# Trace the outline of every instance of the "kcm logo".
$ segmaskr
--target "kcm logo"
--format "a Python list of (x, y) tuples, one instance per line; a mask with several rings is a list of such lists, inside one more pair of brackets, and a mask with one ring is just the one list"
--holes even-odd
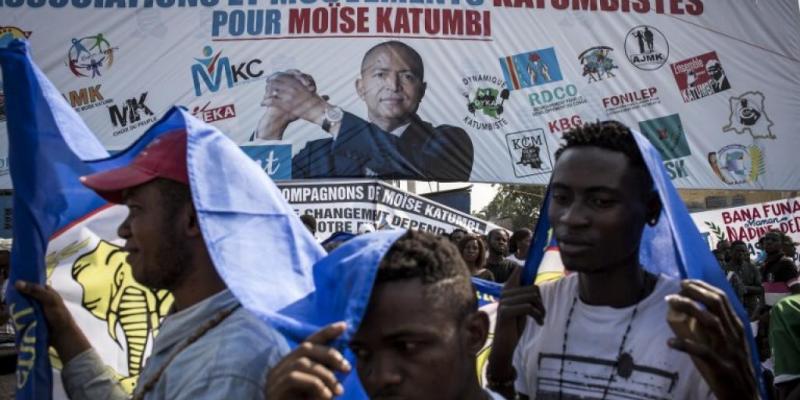
[(205, 46), (203, 50), (203, 57), (199, 58), (195, 58), (196, 63), (191, 66), (192, 77), (196, 96), (200, 96), (203, 92), (201, 82), (211, 92), (217, 92), (221, 87), (223, 83), (223, 77), (227, 88), (250, 81), (256, 81), (253, 79), (263, 75), (263, 70), (255, 68), (262, 62), (260, 59), (254, 59), (244, 62), (232, 65), (229, 58), (221, 56), (222, 50), (214, 54), (212, 46)]

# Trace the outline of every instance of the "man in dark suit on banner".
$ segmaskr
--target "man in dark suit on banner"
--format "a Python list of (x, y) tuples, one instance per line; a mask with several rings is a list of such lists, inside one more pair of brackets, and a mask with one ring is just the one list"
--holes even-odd
[(384, 178), (453, 181), (467, 181), (472, 169), (474, 149), (471, 140), (463, 129), (447, 125), (434, 126), (420, 118), (416, 113), (426, 89), (422, 59), (416, 51), (402, 42), (390, 41), (376, 45), (366, 52), (361, 65), (361, 77), (355, 81), (357, 93), (367, 106), (368, 122), (328, 102), (316, 93), (316, 87), (311, 77), (296, 70), (273, 75), (267, 83), (263, 105), (269, 108), (256, 131), (256, 136), (262, 139), (282, 139), (284, 128), (294, 120), (301, 119), (318, 125), (333, 137), (309, 141), (301, 151), (292, 158), (292, 178), (349, 177), (374, 176)]

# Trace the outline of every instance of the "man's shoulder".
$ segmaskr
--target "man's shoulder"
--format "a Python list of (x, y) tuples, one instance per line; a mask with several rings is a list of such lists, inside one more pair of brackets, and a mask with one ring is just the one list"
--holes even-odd
[(210, 329), (205, 340), (203, 340), (208, 351), (213, 354), (213, 362), (223, 365), (229, 364), (235, 368), (239, 368), (243, 365), (249, 364), (254, 365), (258, 364), (267, 367), (271, 365), (273, 360), (289, 352), (289, 348), (285, 339), (277, 330), (242, 307), (238, 309), (227, 318), (218, 327)]

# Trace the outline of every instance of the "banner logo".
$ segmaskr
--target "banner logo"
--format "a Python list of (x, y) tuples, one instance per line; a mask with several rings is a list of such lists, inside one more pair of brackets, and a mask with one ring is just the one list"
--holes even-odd
[(473, 75), (462, 78), (462, 82), (464, 86), (462, 93), (467, 102), (466, 108), (470, 115), (466, 115), (463, 120), (466, 125), (474, 129), (487, 130), (493, 130), (502, 128), (504, 126), (508, 125), (508, 121), (502, 117), (504, 110), (504, 103), (508, 100), (510, 92), (505, 87), (505, 82), (500, 78), (488, 75)]
[(552, 162), (545, 134), (543, 129), (539, 128), (531, 130), (518, 132), (505, 135), (513, 169), (516, 177), (522, 177), (541, 174), (552, 171)]
[(696, 100), (730, 89), (730, 85), (715, 51), (712, 51), (671, 65), (672, 71), (684, 102), (687, 103)]
[(274, 180), (282, 180), (291, 179), (292, 165), (291, 145), (285, 145), (242, 146), (241, 149), (250, 157)]
[(259, 59), (252, 59), (248, 61), (237, 64), (231, 64), (230, 58), (221, 56), (222, 50), (214, 54), (212, 46), (205, 46), (203, 49), (203, 57), (199, 58), (195, 58), (196, 63), (191, 66), (192, 78), (196, 96), (200, 96), (203, 91), (203, 85), (209, 92), (216, 92), (222, 87), (223, 79), (226, 87), (230, 88), (236, 85), (255, 81), (255, 78), (262, 76), (264, 72), (258, 66), (263, 62)]
[(717, 152), (710, 152), (708, 155), (708, 162), (712, 169), (721, 181), (729, 185), (752, 183), (757, 181), (766, 171), (766, 162), (763, 155), (763, 151), (757, 145), (746, 146), (737, 144), (733, 144), (724, 147)]
[(72, 108), (79, 112), (89, 110), (102, 105), (107, 105), (113, 103), (112, 99), (105, 99), (100, 90), (101, 86), (100, 84), (91, 86), (68, 92), (68, 94), (62, 94), (62, 95)]
[(146, 92), (141, 94), (138, 98), (131, 98), (127, 100), (120, 106), (116, 104), (108, 107), (109, 115), (112, 125), (116, 128), (118, 127), (123, 128), (112, 132), (113, 136), (117, 136), (124, 133), (128, 132), (141, 126), (148, 125), (157, 121), (157, 118), (150, 108), (145, 103), (148, 93)]
[(631, 29), (626, 36), (625, 43), (625, 52), (628, 59), (631, 64), (640, 69), (650, 71), (659, 69), (667, 62), (669, 54), (669, 44), (665, 37), (659, 30), (654, 27), (646, 25), (640, 25)]
[(236, 113), (234, 104), (228, 104), (218, 107), (209, 108), (211, 101), (202, 106), (195, 106), (192, 110), (192, 115), (202, 120), (207, 123), (211, 123), (217, 121), (236, 117)]
[(114, 52), (119, 49), (112, 46), (102, 33), (94, 36), (89, 36), (78, 39), (73, 38), (71, 46), (68, 51), (67, 64), (71, 72), (78, 77), (89, 77), (93, 78), (101, 76), (101, 72), (111, 68), (114, 60)]
[(603, 106), (609, 115), (633, 110), (660, 104), (660, 100), (657, 87), (651, 87), (624, 93), (622, 94), (609, 96), (602, 99)]
[(613, 51), (613, 48), (606, 46), (595, 46), (582, 52), (578, 57), (583, 67), (582, 75), (588, 78), (588, 83), (597, 82), (604, 79), (616, 77), (611, 70), (619, 68), (609, 54)]
[(570, 83), (565, 85), (560, 85), (532, 92), (528, 95), (528, 99), (532, 108), (532, 115), (534, 117), (578, 106), (587, 103), (586, 99), (578, 93), (577, 87)]
[(0, 48), (7, 47), (10, 42), (16, 39), (25, 39), (29, 38), (32, 32), (30, 31), (25, 31), (18, 27), (14, 26), (0, 26)]
[(774, 124), (769, 118), (766, 113), (765, 106), (765, 97), (763, 93), (755, 91), (751, 91), (745, 93), (738, 97), (729, 98), (730, 112), (728, 124), (722, 128), (723, 132), (728, 132), (733, 131), (739, 134), (749, 133), (754, 138), (763, 138), (774, 139), (777, 137), (772, 133), (771, 128)]
[(685, 165), (685, 158), (691, 155), (690, 148), (678, 114), (674, 114), (666, 116), (639, 122), (640, 131), (644, 134), (659, 152), (664, 162), (664, 165), (671, 179), (683, 178), (690, 176)]
[(563, 79), (554, 48), (550, 48), (537, 50), (505, 57), (499, 59), (508, 90), (516, 90), (560, 81)]

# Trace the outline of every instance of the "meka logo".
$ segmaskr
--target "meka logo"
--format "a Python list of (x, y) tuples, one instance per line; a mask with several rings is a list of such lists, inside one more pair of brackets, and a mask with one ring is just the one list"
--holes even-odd
[(211, 103), (210, 101), (203, 106), (195, 106), (192, 110), (192, 115), (208, 123), (231, 118), (235, 118), (236, 114), (234, 104), (229, 104), (218, 107), (209, 107)]
[(253, 59), (233, 65), (228, 57), (222, 57), (222, 50), (214, 54), (212, 46), (205, 46), (203, 50), (203, 57), (199, 58), (195, 58), (196, 63), (191, 66), (192, 78), (196, 96), (201, 96), (204, 87), (211, 92), (216, 92), (222, 87), (223, 81), (228, 89), (236, 85), (255, 81), (254, 79), (263, 75), (264, 71), (257, 67), (263, 62), (259, 59)]

